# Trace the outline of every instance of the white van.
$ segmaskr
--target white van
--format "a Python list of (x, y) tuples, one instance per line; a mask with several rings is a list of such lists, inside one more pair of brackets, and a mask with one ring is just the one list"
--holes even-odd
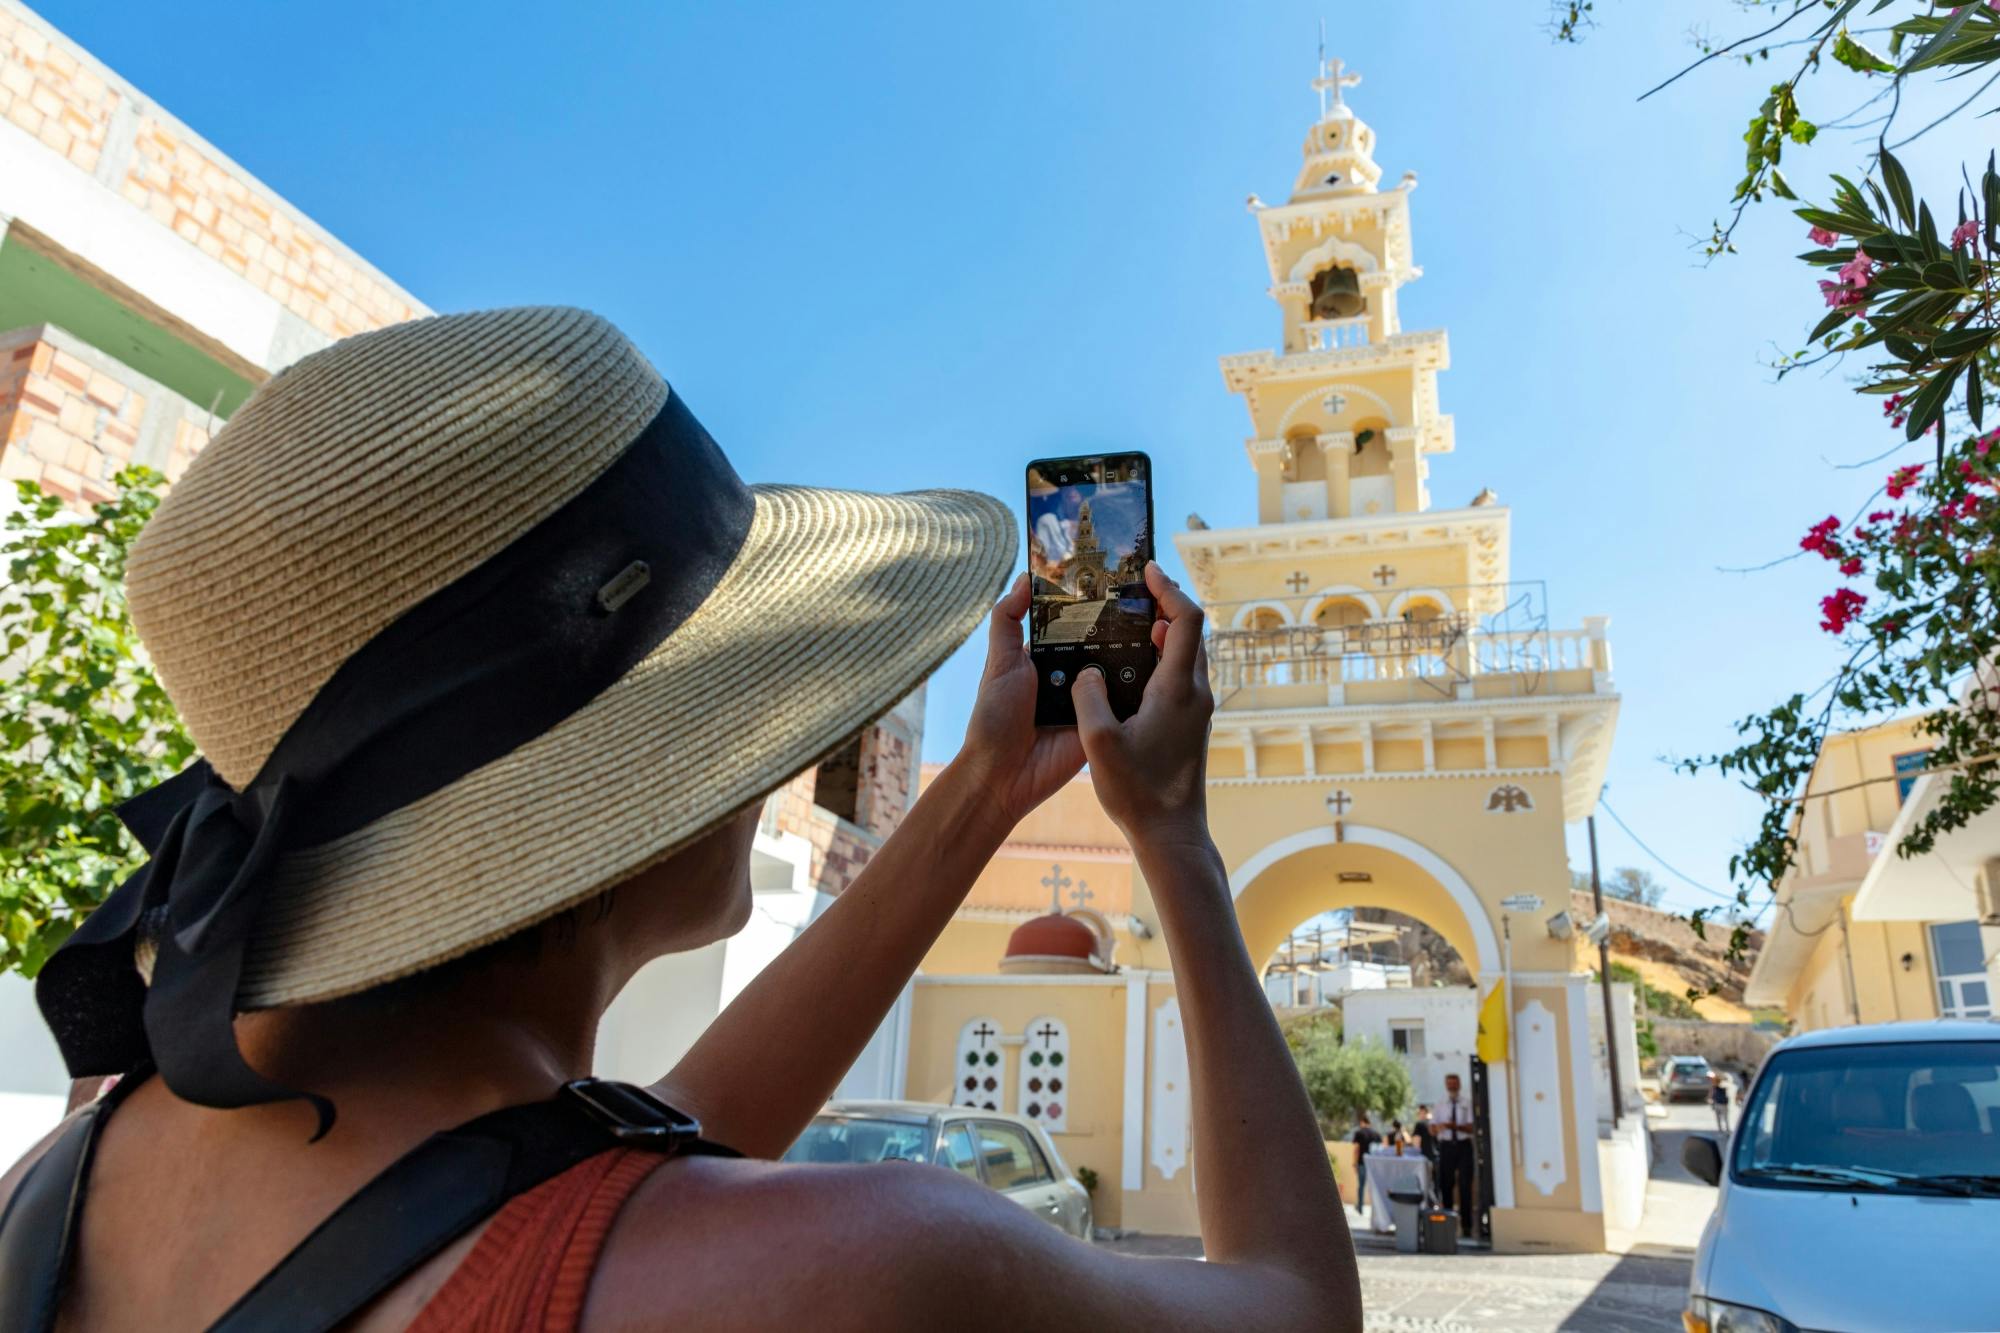
[(1684, 1322), (1689, 1333), (1801, 1333), (1808, 1331), (1921, 1333), (2000, 1329), (2000, 1027), (1994, 1022), (1957, 1020), (1828, 1029), (1789, 1039), (1774, 1049), (1760, 1071), (1726, 1147), (1710, 1136), (1689, 1136), (1682, 1161), (1698, 1177), (1721, 1187), (1720, 1197), (1699, 1244)]

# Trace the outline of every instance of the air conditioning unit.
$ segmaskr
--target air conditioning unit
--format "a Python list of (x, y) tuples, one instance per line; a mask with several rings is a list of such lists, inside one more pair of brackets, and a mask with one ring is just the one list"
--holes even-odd
[(1982, 925), (2000, 925), (2000, 857), (1987, 859), (1975, 875), (1975, 891), (1979, 920)]

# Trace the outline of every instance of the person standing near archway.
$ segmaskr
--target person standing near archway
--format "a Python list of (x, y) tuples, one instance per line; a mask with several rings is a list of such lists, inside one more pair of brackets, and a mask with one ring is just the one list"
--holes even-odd
[(1461, 1235), (1468, 1238), (1472, 1235), (1476, 1211), (1473, 1147), (1475, 1128), (1470, 1099), (1464, 1095), (1459, 1074), (1451, 1073), (1445, 1077), (1446, 1098), (1433, 1124), (1438, 1153), (1438, 1188), (1445, 1207), (1457, 1210)]

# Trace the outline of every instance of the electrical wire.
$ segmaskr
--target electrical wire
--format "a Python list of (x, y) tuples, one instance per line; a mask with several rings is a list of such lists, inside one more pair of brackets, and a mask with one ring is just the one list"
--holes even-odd
[(1734, 904), (1737, 896), (1717, 891), (1680, 871), (1651, 849), (1625, 822), (1609, 804), (1607, 799), (1600, 796), (1599, 804), (1624, 833), (1649, 857), (1668, 872), (1692, 887), (1713, 897)]

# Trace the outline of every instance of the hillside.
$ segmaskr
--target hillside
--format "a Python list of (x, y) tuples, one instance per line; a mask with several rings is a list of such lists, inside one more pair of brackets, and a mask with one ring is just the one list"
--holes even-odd
[[(1703, 994), (1693, 1002), (1697, 1015), (1710, 1021), (1748, 1023), (1752, 1017), (1741, 1001), (1752, 961), (1763, 942), (1763, 932), (1753, 930), (1745, 957), (1732, 964), (1725, 956), (1729, 927), (1717, 924), (1703, 940), (1680, 915), (1606, 896), (1605, 909), (1611, 923), (1610, 951), (1614, 961), (1632, 966), (1651, 987), (1679, 996), (1691, 987)], [(1576, 920), (1588, 922), (1596, 916), (1589, 893), (1572, 893), (1571, 911)], [(1598, 951), (1580, 936), (1576, 936), (1578, 967), (1595, 970)]]

